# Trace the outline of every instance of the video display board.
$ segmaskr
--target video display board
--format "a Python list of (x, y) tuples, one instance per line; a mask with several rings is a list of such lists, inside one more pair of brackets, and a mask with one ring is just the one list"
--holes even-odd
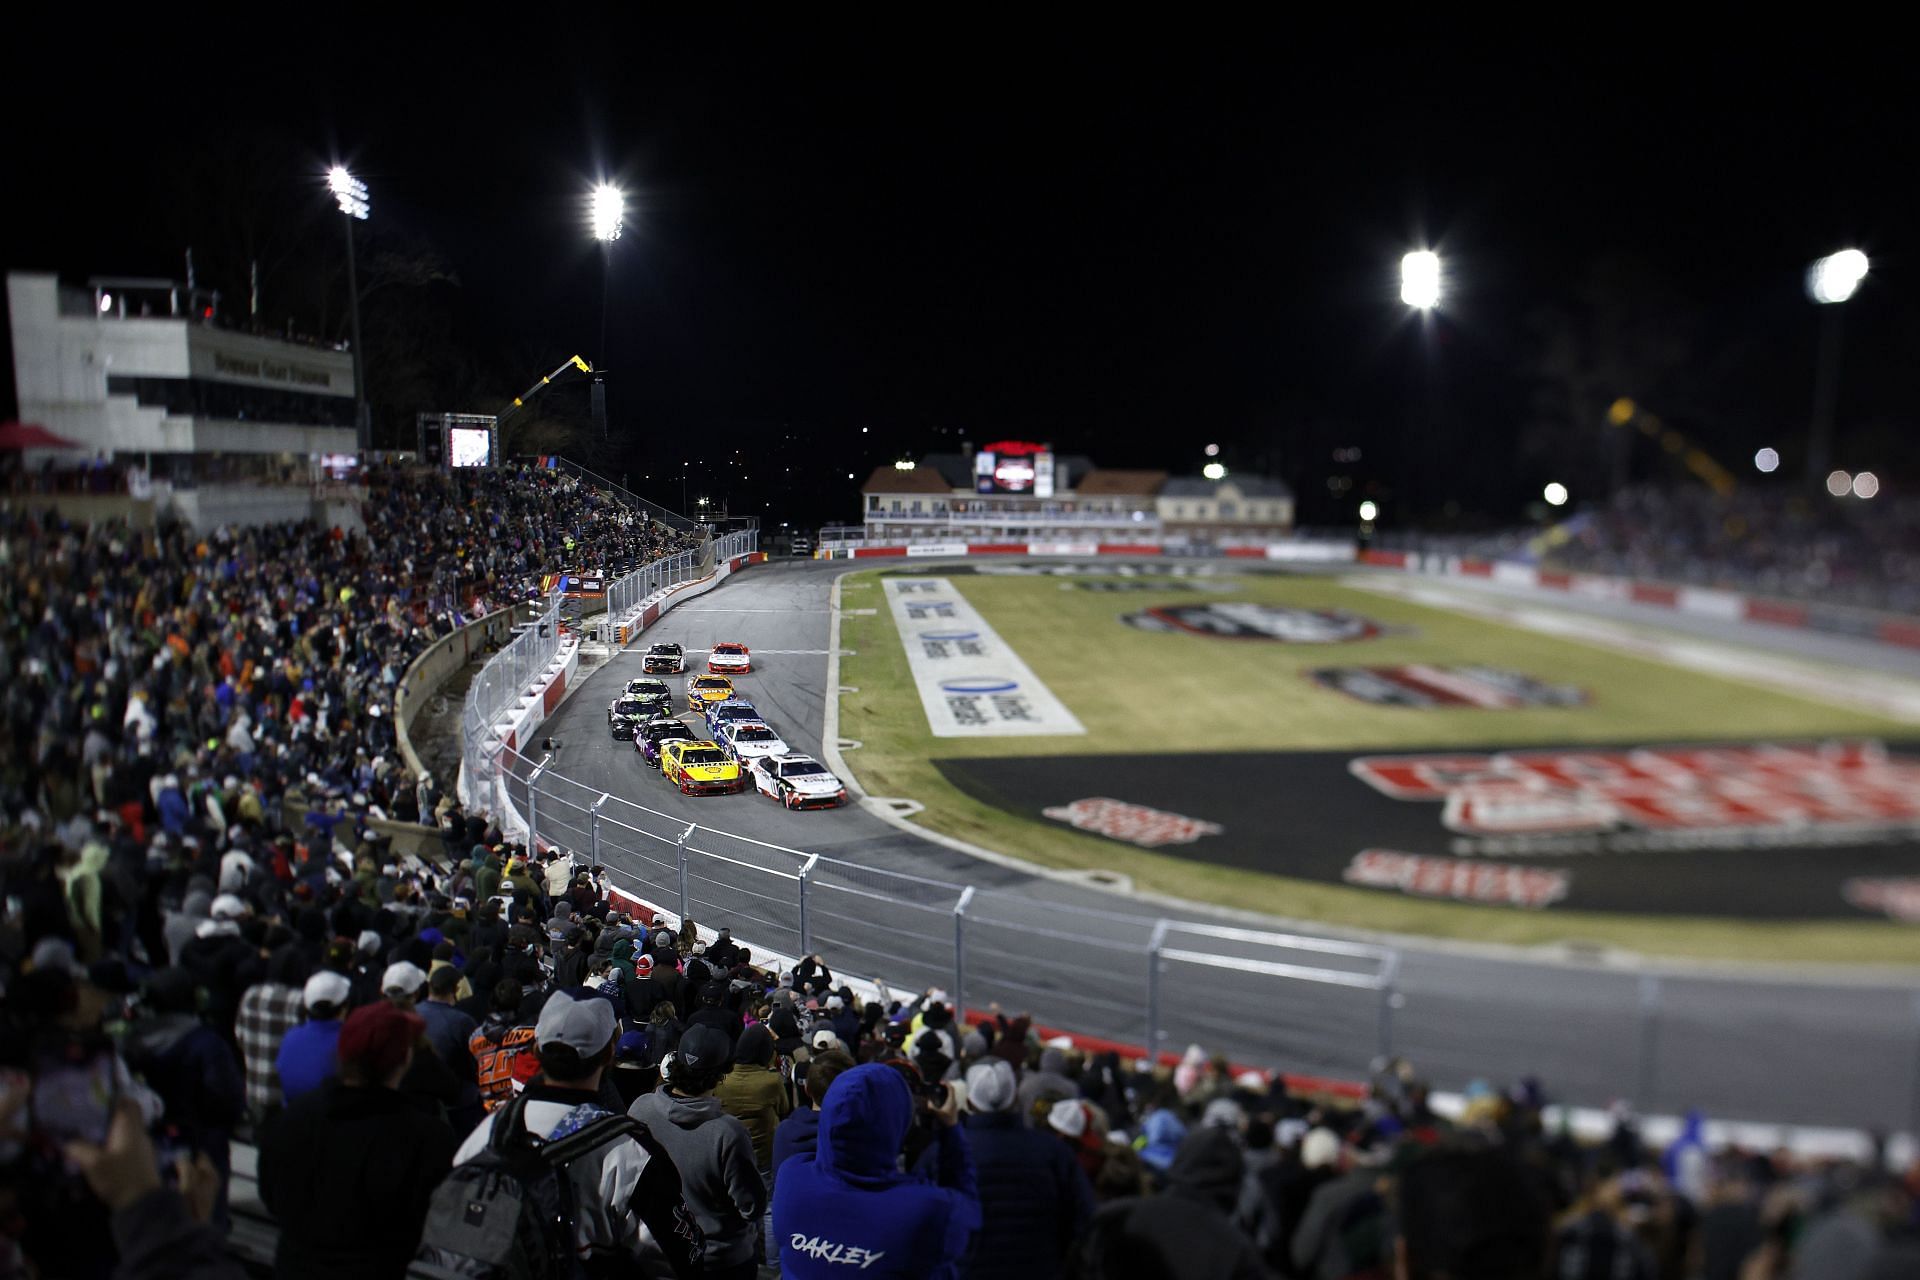
[(974, 458), (976, 492), (1020, 494), (1045, 498), (1052, 497), (1055, 491), (1055, 462), (1051, 446), (1029, 442), (1002, 441), (984, 445)]

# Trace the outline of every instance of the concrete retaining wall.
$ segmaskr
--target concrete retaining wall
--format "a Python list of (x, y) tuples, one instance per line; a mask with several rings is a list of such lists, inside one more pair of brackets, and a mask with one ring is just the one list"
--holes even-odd
[(422, 765), (410, 741), (410, 730), (421, 709), (444, 684), (477, 654), (504, 645), (511, 635), (513, 610), (509, 608), (493, 612), (438, 641), (412, 662), (397, 684), (393, 702), (398, 752), (404, 765), (416, 779), (422, 773)]

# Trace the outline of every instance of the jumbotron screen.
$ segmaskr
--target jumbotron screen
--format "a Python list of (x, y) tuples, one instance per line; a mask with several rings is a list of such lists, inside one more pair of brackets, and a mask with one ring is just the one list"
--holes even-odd
[(491, 466), (492, 439), (493, 435), (491, 428), (449, 427), (447, 431), (447, 453), (448, 465), (454, 468)]
[(1055, 489), (1055, 463), (1050, 446), (1028, 442), (1002, 441), (986, 445), (974, 456), (976, 492), (1020, 494), (1045, 498), (1053, 496)]

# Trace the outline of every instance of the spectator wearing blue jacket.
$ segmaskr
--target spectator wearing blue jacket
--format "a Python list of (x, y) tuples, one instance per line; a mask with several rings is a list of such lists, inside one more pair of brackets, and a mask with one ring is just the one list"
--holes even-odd
[(345, 977), (330, 970), (324, 970), (310, 977), (302, 990), (308, 1021), (289, 1030), (282, 1040), (275, 1062), (285, 1101), (290, 1102), (335, 1077), (338, 1070), (336, 1052), (342, 1024), (341, 1019), (351, 992), (351, 985)]
[(982, 1222), (962, 1271), (963, 1276), (1012, 1280), (1054, 1280), (1061, 1272), (1073, 1243), (1094, 1212), (1095, 1202), (1089, 1181), (1069, 1148), (1049, 1135), (1027, 1127), (1016, 1110), (1017, 1082), (1011, 1064), (994, 1056), (974, 1065), (966, 1074), (966, 1131), (977, 1170)]
[(808, 1105), (791, 1113), (780, 1122), (775, 1131), (771, 1163), (772, 1187), (777, 1187), (779, 1167), (797, 1154), (815, 1154), (822, 1101), (835, 1078), (855, 1065), (849, 1054), (840, 1050), (828, 1050), (814, 1054), (804, 1065), (804, 1096)]
[(839, 1280), (856, 1274), (863, 1280), (942, 1280), (958, 1276), (960, 1263), (982, 1216), (968, 1140), (960, 1129), (957, 1094), (931, 1113), (937, 1134), (937, 1186), (900, 1172), (898, 1159), (919, 1105), (904, 1075), (893, 1066), (874, 1062), (840, 1074), (828, 1090), (821, 1106), (816, 1153), (791, 1157), (781, 1169), (772, 1207), (783, 1275), (791, 1280)]

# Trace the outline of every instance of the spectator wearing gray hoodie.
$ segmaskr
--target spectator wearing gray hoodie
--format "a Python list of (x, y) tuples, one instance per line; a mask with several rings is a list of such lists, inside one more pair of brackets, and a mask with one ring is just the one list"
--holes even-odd
[(732, 1045), (725, 1033), (708, 1026), (690, 1026), (663, 1065), (665, 1082), (659, 1090), (635, 1100), (628, 1114), (645, 1124), (679, 1170), (683, 1195), (706, 1239), (701, 1276), (725, 1280), (751, 1280), (756, 1274), (762, 1234), (760, 1221), (767, 1208), (767, 1189), (756, 1166), (752, 1140), (744, 1124), (727, 1114), (712, 1092), (731, 1067)]

